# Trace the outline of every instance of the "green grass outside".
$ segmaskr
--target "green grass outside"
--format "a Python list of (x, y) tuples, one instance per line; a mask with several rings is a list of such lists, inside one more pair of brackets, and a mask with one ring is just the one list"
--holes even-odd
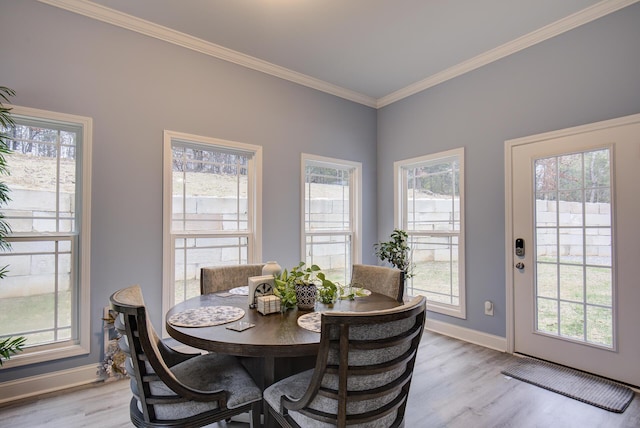
[[(0, 299), (0, 337), (26, 335), (22, 332), (50, 329), (48, 331), (28, 334), (26, 346), (34, 346), (40, 344), (52, 342), (54, 338), (53, 332), (55, 316), (55, 293), (49, 293), (23, 297), (17, 297)], [(70, 338), (71, 312), (71, 293), (67, 291), (58, 293), (58, 339)]]

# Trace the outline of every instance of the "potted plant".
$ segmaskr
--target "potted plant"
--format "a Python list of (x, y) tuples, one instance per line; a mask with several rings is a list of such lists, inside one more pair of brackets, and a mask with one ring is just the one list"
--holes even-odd
[(412, 266), (409, 254), (410, 248), (407, 243), (408, 239), (408, 234), (404, 231), (400, 229), (394, 229), (390, 236), (390, 240), (388, 241), (380, 242), (374, 245), (375, 254), (380, 260), (388, 263), (404, 272), (404, 278), (407, 279), (412, 276)]
[(280, 275), (275, 277), (275, 287), (274, 294), (281, 298), (281, 309), (285, 311), (297, 305), (300, 309), (307, 310), (314, 308), (316, 295), (322, 303), (334, 303), (338, 295), (338, 288), (335, 283), (327, 279), (321, 268), (317, 265), (306, 266), (305, 262), (301, 262), (297, 265), (289, 270), (285, 269)]
[[(5, 106), (2, 101), (9, 102), (8, 97), (16, 95), (13, 90), (4, 86), (0, 86), (0, 175), (8, 175), (9, 173), (7, 162), (5, 156), (11, 153), (8, 142), (12, 137), (4, 132), (16, 125), (10, 112), (11, 108)], [(0, 366), (2, 366), (2, 359), (9, 359), (11, 355), (21, 351), (26, 339), (25, 337), (9, 337), (0, 340)], [(4, 219), (4, 215), (0, 212), (0, 250), (8, 251), (12, 248), (6, 238), (11, 231), (10, 226)], [(5, 182), (0, 182), (0, 205), (8, 203), (10, 199), (8, 195), (9, 190)], [(8, 271), (8, 266), (0, 267), (0, 279), (4, 278)]]

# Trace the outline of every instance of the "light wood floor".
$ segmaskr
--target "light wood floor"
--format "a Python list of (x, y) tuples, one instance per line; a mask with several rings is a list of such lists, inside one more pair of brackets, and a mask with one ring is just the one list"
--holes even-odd
[[(419, 352), (410, 393), (405, 424), (407, 428), (439, 427), (456, 428), (511, 427), (525, 428), (542, 427), (547, 428), (640, 427), (640, 397), (637, 393), (633, 401), (624, 413), (618, 414), (606, 411), (505, 376), (500, 373), (501, 369), (509, 365), (516, 357), (426, 331)], [(130, 427), (128, 408), (130, 397), (127, 381), (120, 381), (50, 394), (34, 399), (6, 404), (0, 407), (0, 427), (23, 427), (72, 428), (81, 427), (104, 428)], [(213, 427), (243, 428), (248, 425), (240, 423), (220, 424)]]

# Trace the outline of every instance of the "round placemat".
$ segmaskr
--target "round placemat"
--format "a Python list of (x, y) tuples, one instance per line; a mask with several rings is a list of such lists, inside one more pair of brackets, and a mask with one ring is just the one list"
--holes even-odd
[(297, 324), (304, 329), (319, 333), (321, 332), (321, 312), (311, 312), (300, 316), (297, 320)]
[(371, 295), (371, 291), (367, 289), (363, 288), (356, 288), (354, 291), (355, 297), (367, 297)]
[(206, 306), (202, 307), (189, 309), (172, 315), (168, 320), (172, 325), (182, 327), (203, 327), (219, 325), (235, 321), (242, 318), (246, 312), (243, 309), (231, 306)]
[(248, 286), (239, 286), (241, 287), (236, 287), (229, 290), (229, 293), (232, 294), (237, 295), (241, 295), (248, 296)]

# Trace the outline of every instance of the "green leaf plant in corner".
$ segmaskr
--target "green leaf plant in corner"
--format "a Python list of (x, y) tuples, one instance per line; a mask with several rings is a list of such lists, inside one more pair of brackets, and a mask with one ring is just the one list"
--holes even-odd
[[(11, 114), (11, 108), (3, 104), (9, 102), (9, 97), (15, 96), (15, 92), (11, 89), (0, 85), (0, 175), (8, 175), (9, 173), (7, 161), (5, 157), (11, 153), (8, 142), (12, 139), (7, 131), (16, 125)], [(4, 360), (9, 359), (11, 355), (22, 351), (22, 347), (26, 341), (26, 337), (8, 337), (0, 338), (0, 368)], [(11, 231), (9, 224), (4, 220), (4, 215), (0, 212), (0, 251), (11, 251), (11, 244), (7, 241), (7, 237)], [(0, 181), (0, 206), (7, 204), (10, 200), (8, 195), (9, 189), (5, 182)], [(0, 279), (5, 278), (8, 272), (8, 266), (0, 267)]]
[(374, 245), (375, 255), (382, 261), (387, 262), (396, 268), (404, 271), (404, 278), (407, 279), (412, 276), (412, 266), (409, 252), (410, 248), (408, 244), (408, 234), (404, 231), (400, 229), (394, 229), (390, 236), (390, 240), (388, 241), (378, 243)]

